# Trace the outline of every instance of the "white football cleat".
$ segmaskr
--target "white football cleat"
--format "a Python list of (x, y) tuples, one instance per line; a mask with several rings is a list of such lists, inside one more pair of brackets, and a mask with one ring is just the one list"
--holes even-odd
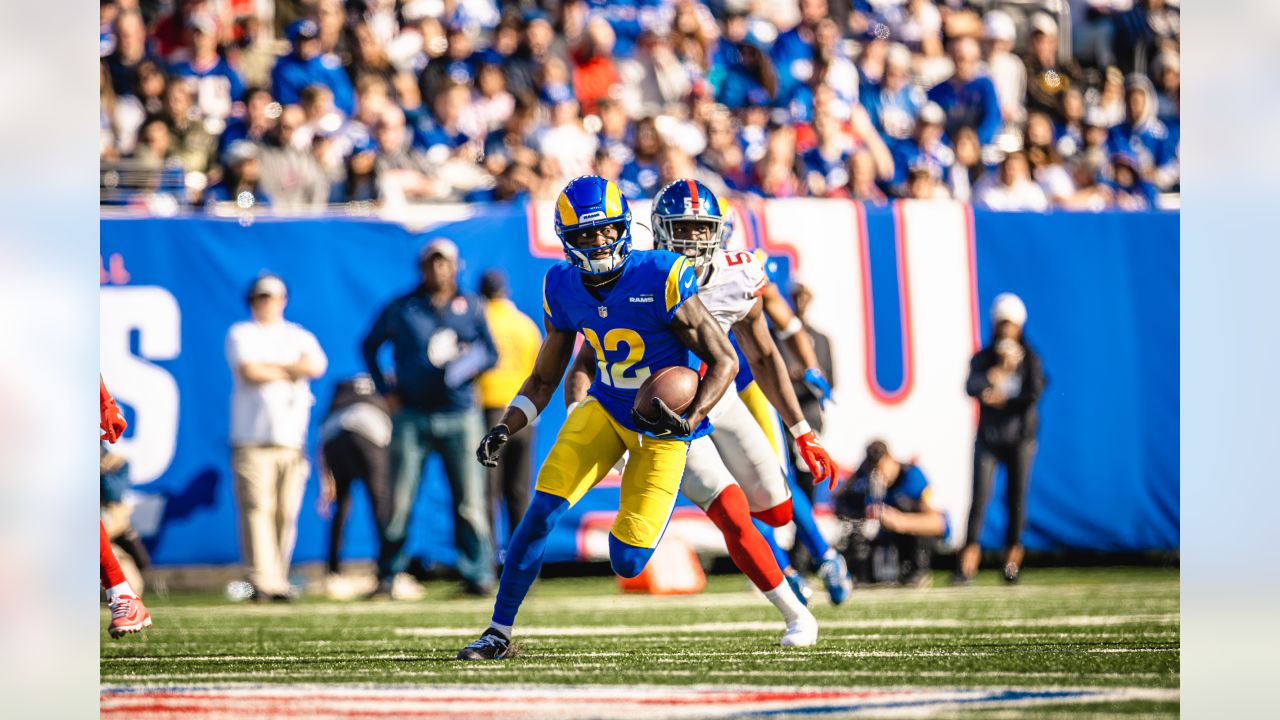
[(818, 636), (818, 624), (815, 617), (807, 611), (801, 616), (787, 624), (786, 631), (779, 642), (782, 647), (808, 647), (816, 644)]

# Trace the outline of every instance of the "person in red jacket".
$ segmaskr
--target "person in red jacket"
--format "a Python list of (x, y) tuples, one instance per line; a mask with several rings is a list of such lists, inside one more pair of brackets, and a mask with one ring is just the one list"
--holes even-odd
[[(111, 638), (118, 638), (126, 634), (139, 632), (152, 624), (150, 613), (129, 583), (113, 551), (104, 525), (100, 522), (100, 564), (101, 582), (107, 593), (112, 616), (108, 631)], [(110, 443), (116, 442), (127, 428), (127, 424), (114, 399), (105, 386), (105, 382), (100, 378), (100, 420), (101, 438)]]
[(612, 55), (616, 37), (608, 22), (602, 18), (596, 18), (588, 22), (585, 37), (581, 45), (573, 51), (572, 85), (584, 116), (598, 112), (597, 102), (616, 93), (620, 80)]

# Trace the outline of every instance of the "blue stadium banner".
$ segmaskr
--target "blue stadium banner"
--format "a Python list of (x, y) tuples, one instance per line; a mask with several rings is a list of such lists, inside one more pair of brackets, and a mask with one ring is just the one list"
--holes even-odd
[[(842, 467), (853, 467), (867, 441), (882, 436), (897, 455), (919, 462), (954, 527), (962, 527), (969, 501), (976, 406), (963, 392), (968, 359), (990, 333), (986, 310), (996, 293), (1015, 291), (1028, 306), (1027, 338), (1041, 354), (1049, 379), (1028, 499), (1028, 548), (1121, 551), (1175, 549), (1179, 546), (1178, 219), (1177, 213), (988, 213), (950, 202), (900, 202), (878, 208), (838, 200), (737, 201), (731, 246), (763, 251), (779, 283), (804, 282), (816, 295), (807, 320), (832, 340), (837, 402), (828, 413), (827, 444)], [(224, 564), (241, 560), (227, 444), (231, 380), (223, 348), (228, 327), (248, 315), (244, 294), (251, 280), (265, 269), (282, 275), (291, 289), (286, 317), (314, 332), (330, 358), (329, 372), (315, 383), (312, 440), (336, 382), (363, 369), (358, 346), (382, 304), (416, 284), (417, 251), (429, 237), (448, 236), (462, 249), (462, 287), (474, 291), (481, 271), (498, 266), (508, 273), (514, 302), (538, 320), (542, 274), (561, 255), (546, 203), (443, 206), (413, 226), (362, 218), (103, 218), (101, 225), (101, 349), (104, 374), (131, 424), (119, 449), (132, 463), (134, 519), (159, 565)], [(607, 529), (619, 496), (615, 478), (609, 478), (563, 518), (547, 549), (549, 561), (605, 557)], [(433, 562), (452, 563), (450, 498), (437, 461), (431, 461), (412, 521), (411, 551)], [(326, 522), (314, 511), (318, 488), (312, 477), (303, 506), (295, 561), (318, 560), (324, 555)], [(346, 558), (371, 558), (377, 549), (366, 497), (357, 490), (344, 549)], [(715, 533), (696, 508), (682, 501), (669, 532), (682, 533), (696, 546), (717, 549)], [(544, 458), (565, 415), (558, 394), (536, 425), (535, 464)], [(997, 545), (1006, 517), (997, 498), (988, 512), (982, 542)], [(638, 246), (645, 248), (649, 233), (637, 227)], [(639, 202), (634, 217), (647, 218), (647, 205)]]

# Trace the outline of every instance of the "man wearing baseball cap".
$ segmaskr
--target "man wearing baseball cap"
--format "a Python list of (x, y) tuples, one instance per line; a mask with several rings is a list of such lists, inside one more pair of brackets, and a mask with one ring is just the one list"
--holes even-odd
[(1026, 342), (1023, 331), (1027, 321), (1027, 310), (1022, 300), (1011, 292), (996, 296), (991, 309), (992, 340), (972, 358), (966, 388), (967, 394), (980, 400), (980, 413), (975, 447), (972, 503), (968, 517), (966, 538), (954, 579), (957, 584), (968, 584), (976, 573), (980, 558), (980, 539), (986, 506), (990, 499), (996, 463), (1004, 464), (1007, 476), (1007, 523), (1004, 535), (1003, 576), (1008, 583), (1018, 581), (1023, 554), (1020, 538), (1025, 522), (1025, 498), (1036, 442), (1038, 419), (1036, 407), (1046, 383), (1039, 357)]
[[(454, 503), (454, 532), (463, 594), (489, 595), (494, 583), (494, 560), (483, 471), (471, 456), (484, 431), (480, 411), (475, 402), (474, 378), (497, 362), (497, 352), (485, 318), (482, 303), (475, 297), (458, 289), (459, 248), (450, 240), (436, 237), (426, 244), (419, 255), (420, 285), (384, 307), (363, 343), (363, 356), (374, 384), (387, 400), (393, 415), (393, 429), (389, 447), (392, 505), (378, 559), (378, 584), (371, 598), (391, 598), (396, 575), (408, 564), (404, 553), (411, 513), (428, 456), (434, 452), (440, 455)], [(389, 379), (378, 361), (379, 350), (389, 342), (393, 348), (394, 380)]]
[(328, 361), (314, 335), (299, 325), (284, 320), (288, 288), (278, 275), (264, 273), (256, 278), (245, 294), (252, 318), (232, 325), (226, 339), (226, 357), (233, 374), (230, 439), (235, 490), (240, 516), (241, 548), (256, 600), (288, 600), (294, 596), (287, 576), (297, 530), (297, 520), (310, 467), (303, 453), (313, 399), (308, 382), (324, 374)]
[(294, 21), (287, 26), (285, 34), (291, 46), (291, 52), (277, 61), (271, 72), (272, 94), (282, 105), (299, 104), (302, 90), (310, 85), (323, 85), (333, 92), (334, 105), (349, 117), (353, 112), (355, 103), (353, 86), (339, 59), (335, 55), (322, 53), (319, 37), (319, 26), (313, 18), (303, 18)]

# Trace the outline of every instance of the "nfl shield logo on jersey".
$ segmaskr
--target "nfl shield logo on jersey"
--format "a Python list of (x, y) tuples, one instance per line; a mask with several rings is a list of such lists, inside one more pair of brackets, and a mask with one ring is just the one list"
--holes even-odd
[(604, 318), (608, 317), (608, 308), (605, 306), (598, 306), (598, 311), (599, 317)]

